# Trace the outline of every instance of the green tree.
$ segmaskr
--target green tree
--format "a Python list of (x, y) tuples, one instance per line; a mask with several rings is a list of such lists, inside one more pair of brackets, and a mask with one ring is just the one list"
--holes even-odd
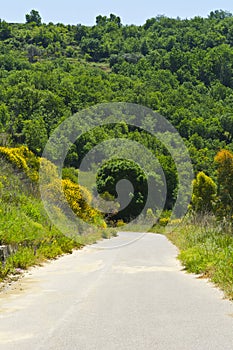
[(1, 132), (6, 130), (9, 123), (10, 117), (10, 116), (7, 106), (6, 107), (5, 103), (0, 103), (0, 130)]
[(78, 24), (75, 29), (75, 35), (74, 33), (75, 41), (76, 39), (79, 43), (83, 37), (87, 36), (88, 32), (88, 30), (86, 26), (79, 24)]
[(218, 190), (219, 203), (218, 206), (218, 214), (222, 217), (232, 218), (233, 210), (233, 185), (232, 187), (233, 181), (233, 153), (227, 150), (223, 149), (223, 150), (219, 151), (215, 158), (215, 161), (217, 165)]
[(24, 125), (23, 130), (22, 132), (25, 139), (25, 141), (30, 150), (32, 150), (35, 154), (40, 155), (41, 155), (48, 138), (46, 129), (44, 121), (42, 118), (36, 118), (36, 119), (24, 121)]
[(233, 115), (231, 114), (227, 114), (222, 116), (221, 115), (220, 122), (222, 127), (224, 131), (224, 133), (228, 141), (231, 142), (233, 138)]
[(3, 19), (3, 22), (0, 18), (0, 38), (1, 40), (5, 40), (11, 37), (12, 35), (12, 30), (10, 24), (6, 23)]
[(212, 11), (210, 12), (209, 17), (210, 19), (214, 19), (221, 20), (227, 18), (232, 17), (232, 14), (230, 12), (226, 11), (225, 11), (221, 9), (222, 10), (218, 10)]
[(193, 182), (193, 187), (192, 204), (191, 206), (194, 211), (195, 212), (201, 214), (209, 213), (213, 211), (214, 204), (216, 199), (217, 187), (213, 180), (203, 172), (199, 172), (196, 178)]
[[(127, 222), (136, 217), (141, 213), (145, 205), (147, 197), (147, 193), (148, 189), (146, 176), (138, 164), (130, 160), (122, 159), (112, 159), (102, 165), (97, 174), (97, 179), (96, 181), (98, 193), (103, 194), (107, 192), (116, 199), (118, 198), (120, 205), (119, 210), (117, 214), (113, 215), (112, 220), (123, 220)], [(122, 188), (118, 194), (116, 189), (117, 183), (122, 180), (128, 180), (133, 186), (133, 194), (129, 187)], [(130, 203), (125, 207), (125, 203)]]
[(30, 14), (26, 14), (26, 23), (34, 23), (38, 26), (42, 24), (42, 19), (38, 11), (37, 11), (33, 9), (34, 10), (31, 10)]

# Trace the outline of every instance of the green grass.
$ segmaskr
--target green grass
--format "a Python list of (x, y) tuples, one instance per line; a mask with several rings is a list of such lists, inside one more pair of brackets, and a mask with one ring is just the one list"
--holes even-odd
[(50, 221), (45, 211), (36, 188), (31, 184), (26, 176), (13, 169), (11, 165), (0, 159), (0, 245), (6, 245), (10, 247), (12, 254), (8, 257), (4, 263), (0, 263), (0, 281), (5, 279), (7, 276), (17, 274), (18, 269), (26, 269), (31, 266), (41, 263), (48, 259), (53, 259), (63, 254), (71, 253), (73, 249), (79, 249), (87, 244), (91, 244), (101, 239), (110, 237), (114, 232), (105, 232), (102, 230), (88, 232), (81, 235), (71, 236), (67, 236), (61, 233)]
[(188, 272), (200, 274), (208, 278), (224, 291), (225, 295), (230, 299), (233, 300), (233, 235), (229, 233), (224, 232), (218, 224), (211, 218), (203, 218), (198, 222), (192, 222), (188, 219), (187, 219), (171, 233), (167, 234), (168, 238), (179, 248), (180, 252), (178, 257)]

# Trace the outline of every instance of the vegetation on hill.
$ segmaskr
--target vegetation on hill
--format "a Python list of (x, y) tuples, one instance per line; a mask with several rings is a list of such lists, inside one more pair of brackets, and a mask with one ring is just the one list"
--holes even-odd
[[(9, 23), (0, 19), (0, 95), (1, 213), (1, 226), (0, 231), (1, 243), (17, 244), (20, 249), (35, 260), (40, 252), (46, 250), (52, 253), (51, 244), (56, 246), (59, 252), (65, 251), (75, 244), (73, 240), (62, 236), (50, 224), (44, 213), (37, 191), (38, 168), (41, 164), (40, 156), (48, 139), (57, 126), (73, 114), (87, 107), (106, 102), (129, 102), (146, 106), (166, 117), (178, 131), (188, 148), (195, 172), (194, 191), (189, 211), (193, 220), (205, 220), (206, 215), (213, 217), (213, 231), (219, 225), (224, 228), (215, 235), (214, 244), (197, 229), (193, 242), (190, 234), (182, 235), (182, 249), (190, 248), (188, 257), (181, 253), (186, 266), (196, 261), (196, 251), (204, 241), (219, 250), (218, 261), (227, 257), (223, 265), (232, 267), (230, 254), (233, 217), (232, 209), (233, 155), (233, 14), (220, 10), (211, 12), (207, 18), (176, 19), (159, 16), (149, 19), (142, 26), (123, 25), (120, 18), (112, 13), (109, 17), (99, 15), (94, 26), (45, 23), (37, 11), (33, 10), (26, 17), (25, 24)], [(91, 149), (103, 141), (115, 138), (129, 139), (140, 143), (152, 151), (162, 166), (166, 179), (168, 192), (165, 204), (165, 213), (169, 213), (175, 204), (179, 184), (176, 166), (169, 151), (152, 135), (139, 128), (124, 124), (120, 119), (117, 125), (107, 125), (82, 135), (72, 146), (65, 160), (62, 184), (66, 199), (75, 213), (101, 228), (106, 226), (100, 213), (92, 208), (92, 195), (78, 185), (78, 169), (82, 160)], [(116, 197), (115, 182), (127, 167), (121, 158), (101, 166), (96, 188), (104, 195)], [(137, 165), (131, 168), (138, 182), (138, 196), (130, 206), (115, 216), (116, 220), (130, 220), (130, 209), (137, 211), (145, 202), (146, 190), (140, 186), (144, 181), (144, 174), (138, 174)], [(47, 187), (47, 193), (53, 206), (61, 193), (52, 191)], [(19, 188), (23, 171), (26, 177), (22, 180), (31, 186)], [(160, 222), (164, 225), (170, 220), (164, 212)], [(53, 173), (58, 155), (54, 153), (54, 163), (48, 167)], [(35, 243), (24, 241), (32, 231)], [(157, 207), (152, 203), (149, 213), (155, 216)], [(156, 180), (156, 169), (151, 170), (150, 181)], [(5, 161), (13, 163), (16, 177)], [(208, 262), (196, 271), (203, 271), (210, 266)], [(17, 266), (12, 256), (8, 266)], [(6, 274), (7, 266), (2, 267), (0, 276)], [(223, 244), (220, 235), (223, 231), (226, 236)], [(84, 193), (90, 200), (83, 200)], [(25, 222), (32, 230), (25, 229)], [(61, 203), (60, 214), (64, 208)], [(112, 178), (108, 179), (109, 171)]]
[(144, 26), (122, 25), (120, 18), (111, 14), (109, 18), (101, 16), (97, 17), (95, 26), (89, 27), (83, 25), (43, 24), (33, 12), (28, 18), (25, 24), (9, 24), (2, 20), (0, 24), (0, 84), (1, 88), (0, 101), (0, 130), (11, 135), (9, 142), (25, 144), (37, 154), (41, 154), (44, 145), (52, 130), (65, 118), (86, 107), (98, 103), (116, 101), (134, 102), (147, 106), (167, 117), (187, 141), (196, 171), (205, 171), (208, 175), (213, 174), (213, 157), (220, 148), (233, 149), (232, 143), (233, 69), (233, 18), (231, 14), (221, 11), (216, 11), (207, 18), (196, 17), (190, 20), (173, 19), (161, 16), (147, 20)]
[[(76, 214), (84, 220), (94, 222), (100, 229), (94, 233), (90, 232), (81, 236), (78, 232), (69, 232), (65, 235), (61, 233), (57, 227), (51, 222), (44, 208), (44, 205), (40, 198), (38, 187), (38, 167), (39, 163), (45, 164), (50, 173), (56, 172), (56, 166), (46, 160), (38, 158), (24, 146), (17, 148), (12, 148), (0, 147), (0, 246), (5, 247), (5, 249), (1, 251), (4, 256), (0, 256), (2, 262), (0, 262), (0, 281), (10, 274), (14, 274), (32, 265), (40, 263), (50, 258), (54, 258), (64, 253), (71, 253), (73, 249), (79, 248), (88, 243), (94, 242), (104, 236), (104, 232), (103, 228), (106, 226), (100, 214), (95, 210), (91, 208), (84, 198), (91, 197), (87, 190), (67, 179), (62, 180), (62, 184), (65, 195), (70, 205)], [(57, 212), (61, 219), (64, 215), (63, 208), (56, 207), (56, 201), (50, 205), (54, 205)], [(49, 187), (45, 189), (49, 192)], [(54, 190), (52, 194), (54, 197)]]

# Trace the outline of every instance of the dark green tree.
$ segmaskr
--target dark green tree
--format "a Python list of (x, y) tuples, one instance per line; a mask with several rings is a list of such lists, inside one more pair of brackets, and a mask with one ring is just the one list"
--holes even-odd
[[(130, 160), (122, 159), (112, 159), (101, 166), (97, 174), (97, 181), (96, 181), (98, 193), (101, 194), (108, 193), (116, 199), (117, 199), (119, 194), (119, 199), (120, 207), (118, 213), (113, 215), (112, 219), (117, 220), (121, 219), (127, 222), (137, 217), (142, 211), (145, 205), (147, 197), (148, 186), (146, 177), (144, 173), (141, 169), (139, 165), (134, 162)], [(117, 183), (122, 180), (128, 180), (133, 186), (133, 193), (131, 192), (129, 187), (122, 188), (118, 194), (116, 189)], [(129, 203), (126, 207), (122, 209), (122, 205), (125, 203)]]
[(3, 22), (0, 18), (0, 40), (5, 40), (11, 37), (12, 35), (12, 30), (10, 25), (3, 20)]
[(25, 19), (26, 17), (26, 23), (34, 23), (38, 26), (40, 26), (42, 23), (42, 19), (38, 11), (37, 11), (33, 9), (34, 10), (31, 10), (30, 14), (26, 14)]

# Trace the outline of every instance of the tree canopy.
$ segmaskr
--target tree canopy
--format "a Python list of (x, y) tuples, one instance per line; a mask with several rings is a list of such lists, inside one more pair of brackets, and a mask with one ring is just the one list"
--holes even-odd
[[(191, 19), (169, 18), (165, 16), (159, 16), (149, 19), (141, 26), (123, 24), (120, 17), (114, 14), (107, 16), (98, 15), (94, 26), (42, 23), (42, 18), (37, 10), (32, 10), (26, 17), (26, 24), (8, 23), (2, 19), (0, 25), (0, 124), (1, 140), (7, 140), (9, 145), (14, 146), (21, 144), (27, 146), (37, 154), (41, 155), (44, 144), (55, 128), (64, 120), (73, 114), (89, 106), (107, 102), (130, 102), (146, 106), (166, 117), (178, 131), (183, 138), (189, 150), (196, 174), (202, 171), (216, 181), (214, 157), (221, 149), (233, 150), (233, 129), (232, 125), (233, 93), (233, 18), (231, 13), (221, 10), (212, 11), (207, 18), (195, 17)], [(176, 170), (168, 151), (158, 144), (150, 134), (146, 135), (143, 130), (123, 129), (111, 132), (119, 137), (128, 137), (139, 142), (153, 150), (163, 166), (169, 189), (166, 207), (171, 208), (175, 198), (176, 189), (178, 185)], [(90, 133), (74, 144), (66, 159), (66, 167), (76, 167), (90, 148), (98, 142), (109, 139), (110, 130), (104, 129)]]

